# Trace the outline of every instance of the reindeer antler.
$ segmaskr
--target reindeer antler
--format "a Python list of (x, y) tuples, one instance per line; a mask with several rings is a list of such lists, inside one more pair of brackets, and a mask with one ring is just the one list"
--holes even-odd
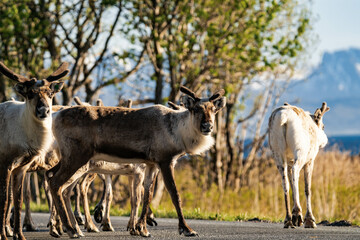
[(61, 64), (56, 71), (52, 73), (49, 77), (46, 78), (46, 80), (50, 82), (58, 80), (64, 77), (69, 73), (68, 64), (69, 63), (65, 62)]
[(180, 110), (180, 107), (174, 103), (170, 101), (168, 101), (168, 105), (173, 109), (176, 110)]
[(72, 99), (74, 99), (74, 102), (78, 105), (83, 105), (83, 103), (78, 96), (76, 96)]
[(197, 97), (195, 93), (189, 89), (183, 86), (181, 86), (180, 89), (180, 91), (189, 96), (193, 98), (194, 100), (199, 101), (200, 99), (201, 98)]
[(128, 99), (126, 105), (127, 108), (131, 108), (132, 106), (132, 100), (130, 99)]
[(15, 73), (4, 65), (3, 62), (0, 62), (0, 72), (6, 76), (7, 77), (15, 81), (20, 82), (25, 82), (30, 81), (30, 79), (23, 76), (19, 75)]
[(220, 98), (221, 97), (225, 94), (225, 90), (223, 89), (222, 89), (218, 91), (212, 95), (209, 99), (209, 101), (214, 101)]
[(103, 101), (99, 98), (100, 99), (96, 100), (96, 106), (101, 107), (105, 106), (104, 105)]
[(323, 101), (322, 106), (321, 108), (317, 108), (314, 114), (314, 118), (315, 122), (317, 122), (322, 118), (324, 114), (330, 110), (329, 106), (328, 108), (326, 102), (324, 102)]
[(321, 111), (323, 116), (324, 114), (324, 113), (329, 111), (330, 109), (331, 108), (327, 107), (327, 103), (325, 102), (323, 102), (322, 104)]

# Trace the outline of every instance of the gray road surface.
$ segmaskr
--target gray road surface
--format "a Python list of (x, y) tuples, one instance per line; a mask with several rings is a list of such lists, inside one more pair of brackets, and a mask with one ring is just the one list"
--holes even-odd
[[(194, 239), (275, 239), (279, 240), (306, 239), (337, 239), (341, 240), (350, 239), (360, 239), (360, 227), (338, 227), (320, 226), (316, 229), (304, 229), (303, 227), (295, 229), (284, 229), (283, 224), (277, 223), (249, 222), (226, 222), (202, 220), (187, 220), (187, 222), (194, 230), (198, 232), (199, 237)], [(143, 239), (142, 237), (132, 236), (126, 231), (128, 217), (111, 217), (112, 222), (115, 232), (110, 232), (90, 233), (84, 232), (85, 236), (81, 239), (111, 240), (116, 239)], [(149, 232), (153, 235), (150, 239), (185, 239), (185, 236), (179, 236), (177, 228), (178, 219), (157, 219), (158, 227), (148, 227)], [(33, 213), (34, 222), (39, 228), (39, 232), (24, 232), (26, 239), (55, 239), (50, 236), (46, 227), (49, 215), (44, 213)], [(69, 239), (66, 233), (60, 239)]]

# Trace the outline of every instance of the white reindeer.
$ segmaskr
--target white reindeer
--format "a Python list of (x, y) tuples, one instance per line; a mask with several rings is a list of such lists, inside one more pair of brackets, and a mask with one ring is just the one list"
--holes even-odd
[[(311, 203), (311, 180), (314, 163), (315, 158), (320, 148), (323, 148), (327, 144), (328, 140), (324, 130), (324, 125), (322, 121), (323, 114), (331, 109), (323, 102), (321, 109), (318, 108), (313, 115), (297, 107), (285, 103), (284, 106), (278, 108), (273, 111), (269, 119), (269, 144), (278, 168), (282, 178), (282, 185), (284, 190), (285, 198), (286, 215), (284, 223), (284, 228), (299, 226), (303, 225), (302, 211), (299, 199), (299, 175), (302, 168), (304, 168), (305, 191), (307, 206), (307, 211), (305, 217), (305, 228), (316, 228), (315, 219), (312, 212)], [(289, 187), (289, 176), (292, 186), (294, 206), (291, 214), (290, 210)]]
[(25, 239), (22, 232), (20, 214), (22, 202), (22, 186), (25, 174), (33, 162), (40, 156), (45, 154), (50, 147), (53, 138), (52, 131), (52, 119), (51, 115), (52, 99), (55, 93), (59, 92), (63, 86), (63, 82), (56, 81), (66, 76), (69, 71), (67, 68), (68, 64), (63, 64), (52, 74), (47, 78), (42, 80), (38, 80), (34, 78), (30, 79), (15, 73), (9, 69), (0, 61), (0, 72), (12, 80), (17, 82), (14, 88), (16, 92), (24, 97), (26, 102), (10, 101), (0, 104), (0, 169), (0, 220), (1, 240), (7, 240), (5, 227), (6, 225), (6, 211), (8, 203), (8, 193), (10, 176), (12, 175), (15, 213), (14, 218), (14, 231), (13, 235), (14, 239)]

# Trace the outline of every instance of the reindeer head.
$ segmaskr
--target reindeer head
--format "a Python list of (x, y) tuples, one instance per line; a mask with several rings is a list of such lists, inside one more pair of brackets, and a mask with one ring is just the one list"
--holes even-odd
[(226, 104), (226, 98), (221, 96), (226, 92), (223, 89), (218, 91), (209, 98), (199, 98), (194, 92), (183, 86), (179, 90), (186, 95), (182, 95), (181, 101), (185, 108), (189, 110), (192, 115), (193, 123), (196, 128), (204, 135), (209, 135), (213, 132), (214, 121), (216, 113), (220, 111)]
[(59, 82), (59, 80), (67, 75), (69, 71), (67, 68), (69, 63), (62, 63), (58, 69), (48, 77), (42, 80), (38, 80), (35, 78), (30, 79), (15, 73), (9, 69), (0, 61), (0, 72), (12, 80), (17, 82), (14, 87), (15, 91), (24, 97), (27, 106), (37, 119), (42, 120), (46, 119), (51, 113), (52, 99), (56, 93), (60, 91), (63, 86), (63, 82)]

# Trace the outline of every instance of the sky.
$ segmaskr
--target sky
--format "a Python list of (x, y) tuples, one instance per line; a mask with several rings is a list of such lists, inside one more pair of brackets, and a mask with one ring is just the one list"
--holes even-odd
[(312, 56), (310, 61), (314, 64), (318, 64), (321, 59), (322, 54), (326, 51), (331, 52), (347, 49), (352, 47), (356, 48), (360, 48), (360, 0), (313, 0), (313, 12), (317, 20), (314, 25), (314, 31), (318, 35), (319, 40), (316, 51)]

